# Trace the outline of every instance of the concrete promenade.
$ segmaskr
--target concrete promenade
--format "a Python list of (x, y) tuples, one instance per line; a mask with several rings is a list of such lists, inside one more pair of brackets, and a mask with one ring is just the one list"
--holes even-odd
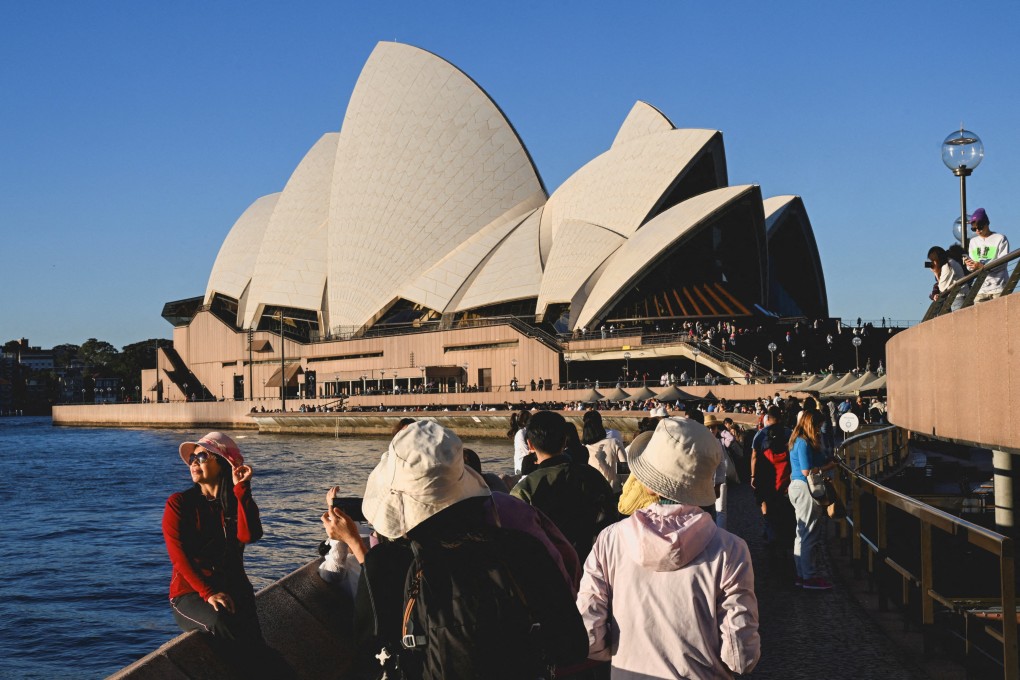
[[(806, 591), (781, 582), (770, 568), (761, 534), (760, 517), (747, 484), (729, 489), (728, 528), (748, 541), (754, 563), (762, 642), (762, 658), (756, 670), (747, 677), (772, 680), (961, 680), (966, 677), (961, 667), (940, 654), (923, 656), (919, 632), (904, 632), (899, 613), (878, 614), (875, 607), (861, 605), (875, 597), (867, 592), (866, 581), (854, 579), (850, 563), (839, 555), (838, 541), (832, 538), (825, 561), (837, 587), (830, 592)], [(344, 678), (350, 656), (349, 605), (318, 578), (314, 562), (258, 593), (258, 605), (267, 641), (282, 654), (299, 678)], [(229, 674), (202, 636), (192, 633), (176, 638), (112, 678), (206, 678)], [(829, 537), (835, 536), (834, 527), (829, 526)]]
[(829, 539), (825, 563), (835, 585), (832, 591), (806, 591), (781, 581), (767, 560), (760, 519), (750, 487), (746, 483), (729, 489), (728, 529), (745, 539), (749, 545), (755, 570), (756, 592), (759, 602), (762, 657), (758, 666), (748, 677), (773, 680), (900, 680), (965, 678), (962, 668), (942, 657), (922, 658), (921, 635), (915, 631), (905, 634), (899, 613), (878, 614), (875, 607), (863, 605), (873, 598), (864, 579), (855, 580), (849, 558), (841, 558), (835, 522), (828, 522)]

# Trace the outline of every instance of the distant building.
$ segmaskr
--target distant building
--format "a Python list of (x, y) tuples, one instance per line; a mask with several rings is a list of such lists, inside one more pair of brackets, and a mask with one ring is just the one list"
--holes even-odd
[[(785, 316), (825, 317), (829, 315), (823, 274), (807, 210), (798, 196), (763, 197), (757, 185), (729, 186), (721, 131), (678, 128), (654, 106), (638, 101), (623, 121), (610, 148), (583, 166), (549, 195), (519, 135), (494, 102), (472, 79), (435, 54), (400, 43), (380, 43), (370, 56), (355, 87), (340, 131), (323, 134), (296, 168), (282, 191), (254, 200), (226, 236), (202, 296), (166, 303), (162, 315), (174, 325), (174, 349), (160, 351), (159, 369), (142, 374), (149, 398), (276, 397), (283, 388), (292, 398), (468, 387), (483, 390), (565, 371), (559, 338), (607, 325), (616, 331), (680, 320), (750, 317), (765, 310)], [(284, 340), (285, 366), (280, 366), (280, 335)]]
[(13, 408), (13, 384), (9, 376), (10, 374), (8, 369), (10, 361), (6, 356), (0, 356), (0, 415), (10, 413)]
[(94, 403), (116, 403), (121, 401), (122, 395), (120, 391), (121, 379), (118, 377), (100, 374), (95, 376), (94, 399)]

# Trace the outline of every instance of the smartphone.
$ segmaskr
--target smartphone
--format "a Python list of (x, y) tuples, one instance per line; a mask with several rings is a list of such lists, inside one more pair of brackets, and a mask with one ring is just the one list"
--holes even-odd
[(354, 497), (334, 497), (332, 506), (340, 510), (356, 522), (362, 522), (366, 521), (365, 517), (362, 510), (362, 498)]
[(618, 461), (616, 466), (618, 475), (623, 475), (630, 474), (629, 464), (626, 462)]
[(925, 261), (924, 266), (925, 269), (930, 269), (934, 266), (932, 262), (930, 261)]

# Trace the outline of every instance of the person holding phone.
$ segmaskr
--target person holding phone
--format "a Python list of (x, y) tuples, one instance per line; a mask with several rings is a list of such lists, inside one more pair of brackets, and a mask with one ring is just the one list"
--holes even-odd
[(179, 445), (179, 456), (189, 467), (192, 486), (185, 491), (172, 494), (166, 502), (162, 523), (162, 529), (172, 567), (169, 596), (174, 618), (183, 631), (199, 630), (227, 640), (265, 646), (255, 607), (254, 590), (244, 570), (243, 555), (245, 545), (259, 540), (263, 534), (259, 511), (251, 492), (252, 468), (246, 464), (236, 443), (224, 433), (212, 432), (193, 442), (185, 442)]
[(361, 506), (363, 499), (339, 497), (340, 487), (334, 485), (326, 492), (326, 510), (320, 517), (327, 535), (324, 547), (323, 561), (318, 568), (319, 575), (324, 581), (338, 585), (344, 592), (353, 597), (357, 591), (358, 582), (367, 550), (361, 537), (358, 523), (365, 520)]
[[(1010, 249), (1008, 240), (1003, 234), (992, 232), (990, 228), (990, 221), (984, 208), (977, 208), (970, 219), (971, 230), (976, 234), (970, 240), (968, 253), (964, 260), (964, 264), (971, 272), (983, 269), (991, 262), (1008, 254)], [(1007, 280), (1008, 274), (1006, 265), (1000, 265), (990, 270), (975, 298), (976, 303), (982, 302), (996, 298), (1001, 294)]]

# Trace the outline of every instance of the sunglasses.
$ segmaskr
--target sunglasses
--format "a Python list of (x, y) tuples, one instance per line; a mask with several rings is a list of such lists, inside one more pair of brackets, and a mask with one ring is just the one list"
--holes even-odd
[(214, 454), (208, 452), (203, 450), (192, 454), (189, 459), (189, 464), (195, 464), (196, 462), (200, 464), (205, 464)]

